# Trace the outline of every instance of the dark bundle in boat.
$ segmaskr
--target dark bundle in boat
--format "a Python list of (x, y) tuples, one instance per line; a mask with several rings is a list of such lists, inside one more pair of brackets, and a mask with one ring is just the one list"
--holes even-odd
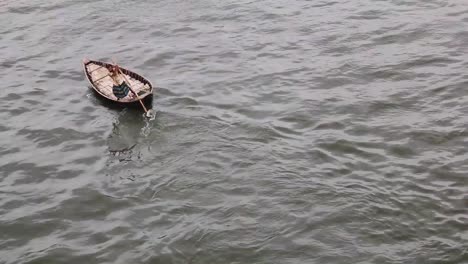
[(153, 87), (150, 81), (145, 78), (144, 77), (129, 70), (113, 64), (85, 59), (83, 62), (85, 74), (95, 92), (105, 98), (111, 101), (128, 105), (137, 104), (141, 99), (146, 106), (151, 106), (153, 91)]

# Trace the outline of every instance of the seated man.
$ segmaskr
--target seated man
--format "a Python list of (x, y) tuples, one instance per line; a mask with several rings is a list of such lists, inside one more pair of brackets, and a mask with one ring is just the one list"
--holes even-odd
[(113, 65), (108, 68), (109, 72), (109, 76), (113, 79), (114, 84), (112, 88), (114, 94), (118, 100), (122, 99), (128, 95), (130, 89), (128, 85), (125, 81), (122, 81), (119, 85), (119, 79), (118, 77), (120, 73), (117, 65)]

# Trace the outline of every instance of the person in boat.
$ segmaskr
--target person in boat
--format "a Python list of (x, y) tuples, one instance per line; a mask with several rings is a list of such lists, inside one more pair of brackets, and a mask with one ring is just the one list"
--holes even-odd
[(122, 79), (120, 78), (119, 77), (120, 73), (119, 69), (117, 65), (112, 65), (108, 68), (109, 72), (109, 76), (113, 79), (114, 84), (112, 88), (113, 93), (116, 97), (119, 100), (125, 97), (129, 94), (130, 89), (128, 85), (124, 80), (120, 81)]

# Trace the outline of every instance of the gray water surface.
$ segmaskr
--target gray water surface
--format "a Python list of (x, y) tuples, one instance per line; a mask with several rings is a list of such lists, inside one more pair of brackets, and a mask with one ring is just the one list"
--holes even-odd
[[(203, 1), (178, 0), (172, 1), (0, 0), (0, 243), (0, 263), (66, 263), (70, 264), (95, 263), (240, 263), (468, 263), (468, 72), (468, 2), (463, 0), (339, 1), (323, 0)], [(80, 67), (83, 57), (117, 62), (149, 78), (157, 88), (153, 104), (157, 117), (148, 121), (140, 109), (111, 108), (92, 93)]]

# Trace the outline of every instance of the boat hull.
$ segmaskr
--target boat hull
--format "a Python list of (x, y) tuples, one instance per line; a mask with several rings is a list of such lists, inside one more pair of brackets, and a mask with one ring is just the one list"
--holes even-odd
[(88, 60), (84, 60), (83, 63), (84, 72), (92, 88), (97, 95), (109, 103), (122, 106), (131, 107), (139, 105), (141, 106), (139, 100), (142, 100), (146, 107), (152, 109), (153, 87), (150, 81), (142, 76), (134, 72), (124, 68), (120, 68), (122, 73), (121, 76), (121, 82), (128, 82), (136, 94), (131, 92), (124, 98), (119, 99), (112, 93), (112, 87), (114, 84), (114, 79), (110, 78), (108, 68), (113, 65), (111, 64), (99, 61)]
[[(121, 102), (113, 100), (110, 99), (101, 95), (94, 87), (90, 86), (89, 87), (89, 88), (102, 105), (106, 106), (107, 107), (118, 109), (127, 108), (133, 108), (142, 109), (141, 105), (139, 101), (129, 102)], [(143, 103), (148, 110), (152, 109), (153, 103), (153, 94), (151, 94), (141, 99)]]

